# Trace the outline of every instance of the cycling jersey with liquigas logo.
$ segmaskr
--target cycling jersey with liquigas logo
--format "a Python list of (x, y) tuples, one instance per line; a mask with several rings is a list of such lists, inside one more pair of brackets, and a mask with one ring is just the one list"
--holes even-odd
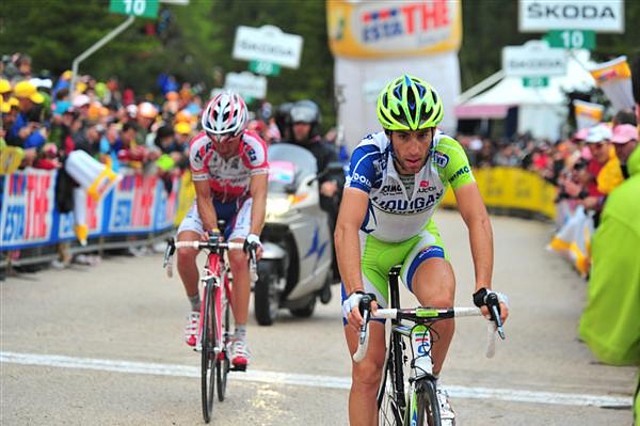
[(409, 194), (396, 170), (393, 162), (391, 142), (384, 132), (367, 135), (356, 148), (351, 157), (349, 173), (345, 187), (357, 188), (369, 194), (369, 205), (368, 212), (361, 227), (362, 231), (382, 241), (391, 242), (400, 242), (419, 234), (425, 225), (432, 217), (448, 186), (454, 189), (475, 181), (466, 155), (458, 141), (437, 130), (426, 162), (422, 169), (415, 175), (413, 189)]

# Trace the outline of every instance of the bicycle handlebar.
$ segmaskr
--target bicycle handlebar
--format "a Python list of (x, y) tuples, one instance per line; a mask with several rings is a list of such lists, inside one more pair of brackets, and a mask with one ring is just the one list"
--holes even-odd
[[(167, 269), (167, 273), (169, 277), (172, 277), (172, 257), (176, 249), (191, 248), (199, 250), (205, 249), (218, 250), (216, 249), (231, 250), (244, 250), (244, 243), (232, 241), (227, 242), (217, 241), (179, 241), (177, 242), (172, 239), (169, 239), (163, 262), (163, 267)], [(257, 269), (257, 264), (256, 247), (249, 245), (249, 262), (250, 278), (252, 282), (256, 282), (258, 278)]]
[[(362, 311), (364, 322), (361, 326), (357, 350), (352, 357), (355, 363), (362, 361), (364, 358), (368, 349), (369, 335), (368, 323), (371, 318), (388, 319), (393, 319), (397, 320), (404, 319), (411, 321), (411, 316), (418, 318), (415, 313), (420, 308), (412, 309), (378, 309), (374, 314), (370, 309), (370, 300), (367, 309), (365, 301)], [(444, 316), (439, 319), (448, 318), (459, 317), (482, 316), (481, 309), (474, 307), (455, 307), (447, 309), (434, 309)], [(496, 321), (491, 320), (488, 324), (487, 339), (488, 337), (485, 354), (487, 358), (492, 358), (495, 353), (495, 338), (497, 327)], [(500, 336), (504, 339), (504, 333)], [(437, 317), (432, 318), (436, 321)]]
[(243, 243), (230, 241), (231, 242), (222, 242), (218, 241), (214, 242), (208, 241), (180, 241), (172, 243), (176, 249), (185, 248), (192, 248), (200, 250), (203, 249), (218, 249), (239, 250), (243, 250)]

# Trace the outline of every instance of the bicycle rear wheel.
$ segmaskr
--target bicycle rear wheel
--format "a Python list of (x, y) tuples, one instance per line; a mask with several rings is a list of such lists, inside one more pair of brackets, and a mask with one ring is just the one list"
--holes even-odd
[(223, 344), (221, 350), (216, 359), (216, 379), (218, 398), (220, 402), (224, 401), (226, 393), (227, 378), (230, 368), (230, 363), (229, 352), (231, 335), (230, 326), (230, 307), (225, 292), (221, 290), (221, 311), (223, 316), (222, 321), (222, 331), (221, 336)]
[(392, 338), (388, 349), (380, 387), (378, 393), (377, 400), (379, 425), (386, 425), (390, 426), (403, 424), (403, 415), (402, 402), (398, 402), (398, 380), (404, 380), (396, 374), (397, 365), (397, 361), (395, 357), (395, 351), (399, 349), (394, 344), (397, 337), (392, 336)]
[[(440, 409), (436, 393), (436, 387), (433, 381), (426, 379), (421, 379), (416, 382), (415, 391), (414, 395), (416, 399), (414, 406), (416, 410), (412, 410), (412, 415), (411, 424), (414, 424), (418, 426), (428, 425), (429, 426), (441, 426)], [(416, 419), (414, 423), (414, 418)]]
[(215, 306), (214, 299), (216, 288), (212, 279), (206, 283), (205, 290), (205, 305), (202, 329), (201, 371), (201, 389), (203, 416), (205, 423), (209, 423), (211, 418), (214, 398), (214, 386), (216, 374), (215, 338), (216, 321), (215, 314)]

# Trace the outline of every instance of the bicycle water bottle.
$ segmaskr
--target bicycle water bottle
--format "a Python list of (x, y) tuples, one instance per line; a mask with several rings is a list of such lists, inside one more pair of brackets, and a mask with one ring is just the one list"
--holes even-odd
[(432, 374), (431, 345), (430, 333), (427, 327), (423, 325), (418, 325), (414, 327), (411, 336), (411, 341), (414, 359), (413, 362), (416, 376), (427, 374)]

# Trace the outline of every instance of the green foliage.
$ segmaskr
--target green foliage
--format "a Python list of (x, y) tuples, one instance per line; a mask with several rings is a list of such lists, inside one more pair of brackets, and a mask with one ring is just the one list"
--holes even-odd
[[(268, 98), (274, 104), (305, 98), (314, 99), (322, 107), (325, 129), (334, 124), (333, 59), (328, 47), (325, 0), (296, 1), (292, 0), (191, 0), (187, 6), (161, 4), (159, 9), (170, 11), (169, 20), (136, 19), (132, 26), (80, 64), (80, 74), (92, 74), (101, 80), (116, 75), (123, 85), (135, 88), (137, 93), (157, 92), (156, 81), (159, 72), (172, 73), (178, 80), (201, 84), (206, 95), (211, 88), (223, 86), (225, 72), (247, 70), (248, 62), (230, 58), (237, 25), (256, 27), (268, 24), (278, 26), (283, 32), (302, 35), (304, 42), (300, 69), (282, 68), (280, 76), (268, 78)], [(74, 59), (125, 20), (125, 16), (110, 13), (108, 0), (2, 0), (0, 24), (0, 53), (26, 52), (32, 56), (34, 70), (48, 69), (55, 75), (70, 68)], [(463, 4), (463, 42), (460, 53), (462, 88), (467, 89), (501, 68), (501, 47), (508, 45), (518, 45), (532, 39), (539, 39), (544, 34), (518, 33), (517, 0), (495, 0), (487, 1), (465, 0)], [(600, 62), (622, 54), (633, 56), (640, 54), (640, 26), (635, 25), (640, 19), (640, 2), (627, 0), (625, 4), (626, 34), (597, 34), (595, 57)], [(163, 26), (159, 35), (154, 31)]]
[(304, 39), (300, 68), (296, 70), (282, 67), (280, 76), (268, 78), (268, 100), (275, 104), (307, 98), (311, 98), (319, 104), (323, 113), (323, 121), (325, 129), (334, 123), (333, 84), (333, 58), (329, 50), (327, 36), (325, 2), (321, 0), (309, 0), (304, 2), (282, 1), (263, 1), (249, 0), (240, 2), (225, 0), (218, 0), (213, 7), (213, 25), (220, 28), (220, 40), (224, 50), (218, 55), (216, 65), (225, 73), (230, 71), (240, 72), (248, 69), (248, 62), (231, 59), (236, 28), (239, 25), (258, 27), (265, 25), (274, 25), (286, 33), (303, 35)]

